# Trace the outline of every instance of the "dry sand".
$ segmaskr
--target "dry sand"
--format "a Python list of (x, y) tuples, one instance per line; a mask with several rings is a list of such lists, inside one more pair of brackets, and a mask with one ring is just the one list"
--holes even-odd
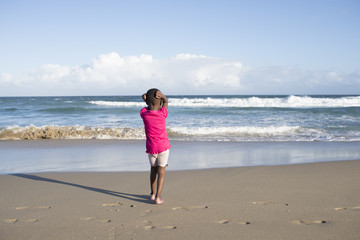
[(277, 166), (267, 166), (214, 169), (185, 171), (168, 171), (163, 196), (166, 202), (161, 206), (154, 205), (149, 200), (148, 172), (97, 173), (55, 173), (0, 175), (0, 239), (183, 239), (314, 239), (318, 240), (325, 239), (360, 239), (360, 160), (352, 161), (329, 162), (297, 165)]

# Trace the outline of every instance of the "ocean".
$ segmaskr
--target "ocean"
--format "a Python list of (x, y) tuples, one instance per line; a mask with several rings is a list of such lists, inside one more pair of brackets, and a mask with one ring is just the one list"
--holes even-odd
[[(224, 141), (247, 142), (259, 141), (270, 142), (296, 142), (301, 141), (310, 142), (314, 141), (333, 142), (353, 142), (360, 141), (360, 96), (335, 95), (281, 96), (227, 96), (213, 95), (201, 96), (168, 96), (169, 102), (167, 125), (167, 130), (170, 140), (183, 141)], [(140, 96), (76, 96), (72, 97), (0, 97), (0, 140), (51, 139), (119, 139), (124, 140), (145, 139), (143, 123), (139, 115), (140, 109), (146, 106)]]

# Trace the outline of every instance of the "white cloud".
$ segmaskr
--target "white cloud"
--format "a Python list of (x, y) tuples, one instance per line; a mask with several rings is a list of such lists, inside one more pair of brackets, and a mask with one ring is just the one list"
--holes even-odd
[(82, 83), (90, 83), (95, 86), (99, 84), (102, 86), (97, 86), (101, 88), (112, 88), (116, 86), (124, 86), (134, 81), (140, 81), (146, 79), (151, 78), (153, 74), (153, 68), (156, 64), (156, 61), (153, 60), (152, 56), (148, 55), (121, 57), (116, 53), (112, 53), (108, 54), (104, 54), (93, 60), (91, 65), (83, 67), (78, 67), (74, 69), (71, 78), (75, 81), (79, 81)]
[(240, 87), (240, 74), (243, 70), (241, 63), (207, 57), (201, 55), (179, 54), (172, 58), (168, 59), (155, 59), (150, 55), (130, 56), (122, 57), (116, 53), (110, 53), (101, 55), (92, 60), (91, 64), (82, 66), (63, 66), (51, 64), (46, 64), (34, 71), (17, 77), (3, 74), (0, 82), (0, 86), (7, 80), (12, 78), (16, 79), (13, 83), (13, 91), (15, 95), (18, 88), (29, 90), (31, 95), (44, 94), (66, 95), (87, 94), (137, 94), (151, 87), (157, 87), (176, 93), (183, 94), (190, 91), (196, 92), (198, 90), (202, 92), (220, 90), (226, 91), (227, 87)]
[(347, 73), (321, 70), (308, 70), (300, 68), (278, 67), (264, 67), (266, 68), (253, 69), (249, 69), (244, 77), (245, 81), (241, 83), (251, 90), (252, 90), (252, 94), (360, 94), (360, 72)]
[(237, 88), (241, 88), (240, 80), (239, 76), (243, 70), (241, 63), (224, 63), (220, 64), (215, 62), (215, 64), (211, 64), (201, 67), (197, 70), (195, 75), (196, 77), (194, 84), (197, 86), (205, 86), (210, 84), (213, 85), (222, 85), (228, 87)]
[(2, 73), (1, 75), (0, 73), (0, 79), (4, 82), (10, 82), (12, 78), (12, 76), (11, 75), (6, 73)]
[(177, 60), (181, 60), (196, 59), (210, 58), (211, 57), (207, 57), (203, 55), (197, 55), (191, 54), (185, 53), (187, 54), (177, 54), (174, 59)]
[(191, 54), (179, 54), (168, 59), (154, 59), (151, 55), (129, 56), (122, 57), (117, 53), (110, 53), (101, 55), (92, 60), (90, 64), (81, 66), (64, 66), (53, 64), (46, 64), (31, 72), (16, 76), (5, 73), (0, 74), (0, 95), (91, 95), (112, 94), (116, 95), (129, 94), (138, 94), (152, 87), (158, 87), (168, 94), (310, 94), (319, 93), (323, 94), (340, 93), (360, 93), (360, 73), (356, 72), (349, 74), (333, 71), (311, 71), (297, 68), (279, 67), (254, 68), (244, 67), (241, 62)]

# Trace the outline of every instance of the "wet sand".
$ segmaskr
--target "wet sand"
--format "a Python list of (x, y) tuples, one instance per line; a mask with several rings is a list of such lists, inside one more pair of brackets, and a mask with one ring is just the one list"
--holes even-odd
[[(149, 166), (145, 149), (145, 140), (126, 141), (122, 140), (31, 140), (29, 141), (0, 141), (0, 174), (22, 172), (81, 172), (136, 171), (149, 171)], [(216, 142), (182, 141), (171, 141), (171, 146), (168, 171), (214, 168), (271, 165), (282, 165), (330, 161), (353, 160), (360, 159), (360, 142)]]

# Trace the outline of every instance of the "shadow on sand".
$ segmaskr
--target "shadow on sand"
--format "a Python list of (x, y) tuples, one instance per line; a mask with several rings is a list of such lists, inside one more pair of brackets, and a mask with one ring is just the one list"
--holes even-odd
[(36, 181), (41, 181), (53, 183), (57, 184), (61, 184), (65, 185), (79, 188), (104, 194), (105, 194), (126, 199), (133, 201), (150, 204), (149, 196), (147, 195), (143, 195), (126, 193), (109, 190), (98, 188), (86, 186), (74, 183), (71, 183), (53, 179), (27, 174), (10, 174), (13, 176), (24, 178)]

